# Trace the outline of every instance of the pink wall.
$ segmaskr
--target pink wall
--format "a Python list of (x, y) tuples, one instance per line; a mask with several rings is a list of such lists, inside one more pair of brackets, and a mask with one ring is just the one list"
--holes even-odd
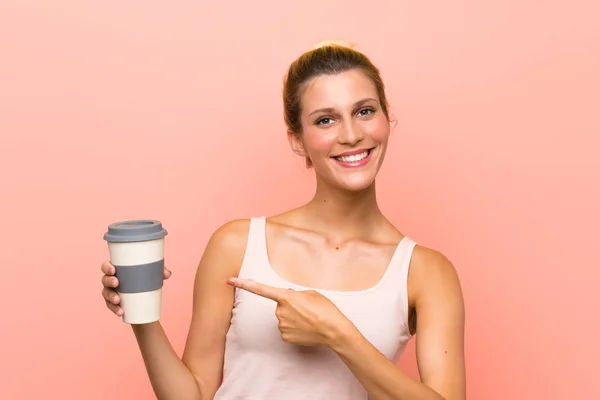
[[(0, 4), (0, 198), (2, 214), (3, 314), (0, 320), (0, 399), (130, 399), (153, 398), (131, 330), (106, 309), (100, 295), (100, 263), (109, 257), (102, 236), (108, 223), (125, 218), (159, 218), (169, 230), (167, 261), (175, 276), (166, 284), (164, 325), (174, 345), (181, 352), (189, 319), (193, 273), (209, 234), (221, 223), (235, 217), (275, 213), (310, 198), (313, 178), (287, 147), (280, 103), (281, 80), (288, 62), (322, 38), (340, 38), (356, 42), (382, 69), (398, 124), (379, 183), (381, 205), (404, 232), (424, 244), (443, 250), (454, 262), (462, 278), (467, 306), (468, 391), (471, 399), (600, 399), (598, 230), (600, 195), (600, 42), (599, 5), (582, 1), (425, 2), (271, 1), (263, 12), (257, 2), (143, 1), (106, 2), (10, 0)], [(413, 347), (401, 365), (415, 374)]]

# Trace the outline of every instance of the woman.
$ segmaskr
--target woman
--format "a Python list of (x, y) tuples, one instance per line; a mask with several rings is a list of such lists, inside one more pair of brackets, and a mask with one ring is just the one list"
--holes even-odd
[[(283, 96), (289, 143), (294, 153), (306, 159), (307, 166), (314, 168), (317, 181), (316, 192), (311, 202), (279, 215), (231, 221), (212, 234), (199, 264), (194, 285), (193, 314), (184, 354), (180, 360), (159, 323), (132, 325), (154, 390), (158, 399), (286, 399), (399, 399), (465, 399), (464, 332), (464, 308), (459, 280), (452, 264), (440, 252), (420, 246), (396, 229), (383, 215), (376, 202), (375, 179), (385, 156), (391, 129), (384, 86), (378, 71), (364, 54), (343, 45), (329, 42), (302, 55), (290, 66), (284, 87)], [(413, 380), (394, 364), (414, 334), (418, 332), (417, 355), (421, 381)], [(103, 263), (103, 295), (110, 310), (121, 316), (114, 266)], [(165, 279), (172, 273), (165, 269)]]

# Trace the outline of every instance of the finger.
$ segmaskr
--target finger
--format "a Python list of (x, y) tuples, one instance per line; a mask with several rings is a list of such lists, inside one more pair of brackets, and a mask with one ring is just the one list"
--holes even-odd
[(165, 267), (164, 270), (164, 279), (168, 279), (172, 274), (172, 272)]
[(284, 289), (274, 287), (250, 280), (238, 278), (229, 278), (228, 283), (236, 287), (250, 292), (263, 297), (279, 302), (283, 300), (288, 296), (289, 296), (290, 292)]
[(102, 294), (106, 302), (111, 303), (117, 305), (120, 303), (120, 298), (117, 292), (109, 288), (104, 287), (102, 291)]
[(106, 275), (102, 277), (102, 282), (103, 286), (111, 288), (115, 288), (117, 287), (119, 283), (117, 278), (114, 276)]
[(116, 273), (116, 269), (115, 268), (109, 261), (105, 262), (101, 265), (101, 270), (104, 274), (109, 275), (113, 275)]
[(109, 309), (118, 316), (122, 316), (123, 315), (123, 311), (121, 307), (117, 305), (111, 303), (107, 301), (106, 304)]

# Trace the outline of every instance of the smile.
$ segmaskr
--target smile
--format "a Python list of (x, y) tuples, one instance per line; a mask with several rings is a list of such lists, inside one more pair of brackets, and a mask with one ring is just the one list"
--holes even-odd
[(372, 153), (372, 149), (369, 149), (357, 154), (348, 155), (344, 155), (333, 157), (334, 160), (340, 165), (348, 168), (359, 167), (366, 165), (370, 159)]

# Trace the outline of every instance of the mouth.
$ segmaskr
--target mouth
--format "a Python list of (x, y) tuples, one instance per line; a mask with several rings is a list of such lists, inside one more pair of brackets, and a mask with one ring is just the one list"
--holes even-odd
[(351, 168), (360, 167), (366, 165), (370, 159), (372, 154), (373, 148), (362, 151), (359, 153), (347, 155), (343, 155), (332, 157), (338, 164), (344, 167)]

